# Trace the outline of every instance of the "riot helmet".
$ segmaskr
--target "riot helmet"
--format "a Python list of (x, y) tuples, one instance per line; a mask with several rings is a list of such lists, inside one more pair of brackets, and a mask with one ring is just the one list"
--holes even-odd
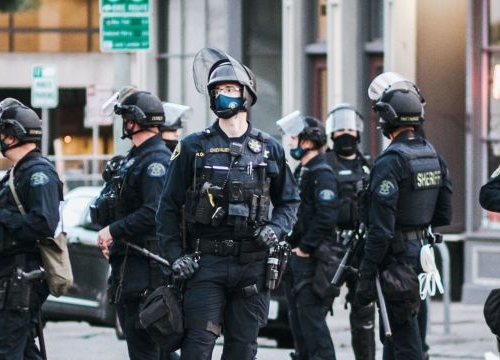
[(2, 142), (1, 146), (3, 154), (7, 149), (31, 142), (36, 144), (41, 140), (42, 132), (41, 120), (34, 110), (26, 106), (19, 101), (13, 98), (5, 98), (0, 104), (0, 132), (8, 136), (12, 136), (19, 140), (18, 144), (9, 147)]
[[(360, 135), (363, 130), (363, 118), (359, 112), (351, 105), (347, 103), (341, 103), (333, 107), (327, 116), (326, 127), (327, 133), (330, 134), (330, 138), (333, 142), (333, 150), (343, 156), (350, 156), (356, 153), (358, 144), (360, 140)], [(342, 130), (348, 130), (355, 131), (356, 135), (354, 136), (348, 133), (341, 133), (336, 135), (334, 133)]]
[(110, 116), (114, 114), (115, 108), (120, 103), (128, 96), (135, 92), (139, 91), (139, 89), (132, 85), (128, 85), (121, 88), (116, 92), (103, 104), (101, 109), (102, 113), (106, 116)]
[[(210, 98), (210, 107), (219, 118), (227, 119), (235, 115), (241, 111), (245, 111), (257, 102), (256, 87), (256, 78), (252, 71), (246, 66), (242, 64), (221, 50), (214, 48), (204, 48), (196, 54), (193, 64), (193, 73), (196, 87), (198, 91), (203, 94), (209, 94)], [(237, 97), (227, 96), (220, 92), (218, 94), (214, 91), (217, 85), (223, 83), (232, 83), (241, 88)]]
[[(293, 158), (299, 161), (308, 151), (322, 148), (326, 143), (326, 133), (321, 121), (313, 117), (308, 116), (304, 116), (298, 111), (294, 111), (277, 121), (277, 126), (284, 134), (298, 137), (298, 147), (290, 149), (290, 153)], [(305, 140), (310, 140), (313, 144), (313, 148), (307, 149), (302, 148), (301, 143)]]
[(390, 132), (399, 127), (409, 125), (416, 127), (420, 126), (424, 120), (424, 111), (425, 101), (421, 95), (419, 89), (415, 84), (396, 73), (388, 72), (380, 75), (375, 78), (370, 85), (368, 91), (370, 99), (374, 101), (373, 110), (379, 114), (379, 123), (380, 127), (383, 131), (384, 136), (389, 137)]
[[(149, 128), (161, 126), (165, 122), (165, 117), (162, 102), (158, 97), (149, 92), (143, 91), (136, 91), (126, 97), (122, 102), (115, 105), (114, 113), (123, 117), (123, 134), (122, 138), (126, 137), (130, 138), (136, 133)], [(129, 120), (139, 125), (140, 130), (135, 132), (126, 128), (126, 124)]]
[(165, 121), (159, 128), (162, 138), (165, 144), (169, 150), (173, 152), (177, 146), (179, 139), (179, 132), (178, 130), (182, 128), (182, 118), (186, 116), (187, 112), (191, 110), (191, 107), (174, 103), (164, 102), (163, 107), (165, 114)]

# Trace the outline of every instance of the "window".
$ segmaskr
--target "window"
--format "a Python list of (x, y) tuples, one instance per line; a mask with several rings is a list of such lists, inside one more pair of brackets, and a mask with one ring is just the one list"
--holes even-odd
[(98, 0), (41, 0), (38, 7), (25, 11), (13, 13), (0, 13), (0, 51), (8, 52), (99, 52), (99, 5)]

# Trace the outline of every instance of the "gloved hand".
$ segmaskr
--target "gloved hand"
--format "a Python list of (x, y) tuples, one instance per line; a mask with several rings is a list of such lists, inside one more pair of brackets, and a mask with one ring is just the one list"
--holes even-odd
[(172, 266), (172, 270), (174, 273), (174, 275), (181, 279), (186, 280), (191, 278), (199, 267), (199, 264), (189, 255), (184, 255), (179, 258), (173, 262)]
[(271, 227), (266, 225), (267, 226), (262, 227), (258, 229), (257, 230), (255, 234), (255, 240), (258, 245), (264, 247), (268, 248), (268, 249), (277, 245), (278, 243), (278, 238), (276, 234), (272, 228)]
[(357, 282), (355, 293), (355, 299), (361, 306), (365, 306), (376, 300), (377, 296), (375, 285), (375, 278), (370, 276), (363, 276), (363, 274)]

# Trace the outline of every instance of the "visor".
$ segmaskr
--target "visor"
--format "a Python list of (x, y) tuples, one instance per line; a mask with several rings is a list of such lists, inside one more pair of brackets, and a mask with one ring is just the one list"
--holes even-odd
[(166, 102), (162, 103), (165, 116), (165, 121), (164, 126), (173, 126), (177, 121), (181, 117), (186, 115), (191, 112), (192, 108), (189, 106), (182, 105), (174, 103)]
[(305, 123), (304, 116), (297, 110), (276, 121), (278, 128), (283, 134), (287, 135), (296, 136), (300, 134), (304, 129), (306, 124)]
[(342, 129), (353, 130), (363, 132), (364, 125), (362, 117), (354, 108), (349, 105), (345, 104), (341, 104), (333, 108), (328, 115), (326, 122), (325, 130), (329, 134)]
[(419, 90), (417, 86), (411, 81), (405, 78), (401, 75), (397, 73), (393, 72), (384, 72), (376, 77), (369, 86), (368, 91), (368, 95), (370, 99), (374, 101), (378, 101), (384, 94), (395, 89), (404, 89), (413, 92), (424, 102)]
[(133, 86), (124, 86), (118, 91), (113, 94), (102, 106), (101, 110), (102, 114), (106, 116), (112, 116), (115, 112), (115, 106), (123, 101), (126, 97), (139, 90), (139, 89)]

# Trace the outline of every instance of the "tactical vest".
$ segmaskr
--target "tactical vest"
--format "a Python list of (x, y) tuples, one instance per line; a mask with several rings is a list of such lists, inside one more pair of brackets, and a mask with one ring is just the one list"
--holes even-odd
[(190, 227), (190, 233), (197, 237), (203, 236), (200, 232), (204, 225), (215, 227), (228, 226), (233, 228), (234, 237), (246, 238), (252, 236), (256, 228), (269, 221), (269, 209), (270, 203), (269, 188), (272, 174), (277, 174), (277, 165), (275, 161), (265, 158), (268, 135), (256, 129), (252, 129), (241, 143), (232, 142), (228, 148), (226, 140), (219, 135), (213, 127), (198, 133), (198, 139), (204, 151), (196, 153), (194, 168), (195, 181), (188, 191), (188, 197), (185, 208), (186, 220)]
[(439, 189), (442, 184), (442, 179), (444, 175), (442, 171), (437, 153), (431, 144), (424, 140), (424, 144), (417, 143), (413, 144), (403, 143), (399, 142), (390, 144), (383, 155), (390, 153), (396, 153), (403, 157), (408, 165), (409, 169), (409, 177), (400, 184), (399, 195), (399, 199), (396, 212), (396, 227), (401, 230), (410, 229), (419, 229), (425, 227), (431, 222), (437, 200)]
[(325, 154), (325, 159), (328, 164), (336, 174), (339, 203), (337, 223), (337, 228), (343, 230), (348, 230), (357, 228), (359, 218), (361, 215), (359, 196), (364, 189), (369, 177), (369, 169), (368, 164), (364, 158), (359, 154), (354, 161), (355, 165), (354, 170), (345, 166), (334, 151), (330, 151)]

